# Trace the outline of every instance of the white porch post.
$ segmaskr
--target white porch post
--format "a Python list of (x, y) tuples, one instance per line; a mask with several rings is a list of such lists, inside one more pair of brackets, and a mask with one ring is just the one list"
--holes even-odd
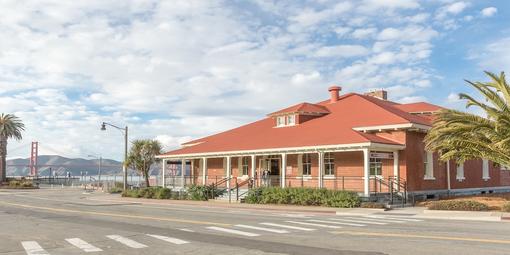
[(370, 170), (369, 159), (369, 150), (368, 148), (363, 149), (364, 173), (364, 195), (365, 197), (369, 197), (370, 195)]
[(186, 161), (187, 160), (183, 159), (181, 161), (181, 184), (183, 189), (185, 186), (185, 177), (186, 165)]
[(231, 158), (232, 157), (228, 156), (226, 158), (226, 167), (227, 183), (227, 189), (229, 197), (230, 199), (231, 191), (230, 187), (231, 169)]
[(256, 157), (255, 155), (251, 155), (251, 177), (254, 178), (255, 178), (256, 164)]
[(281, 154), (282, 158), (282, 162), (281, 181), (281, 187), (284, 188), (285, 188), (286, 184), (286, 180), (285, 178), (286, 174), (287, 162), (287, 154), (283, 153)]
[[(393, 166), (393, 174), (395, 178), (396, 176), (398, 184), (400, 182), (399, 165), (399, 156), (398, 151), (393, 151), (393, 161), (394, 159)], [(400, 191), (400, 187), (401, 186), (397, 185), (397, 191)]]
[(162, 187), (165, 188), (166, 186), (165, 174), (166, 166), (166, 159), (163, 159), (162, 162)]
[(191, 164), (190, 169), (190, 182), (191, 184), (195, 184), (195, 179), (194, 166), (194, 162), (195, 160), (193, 159), (191, 160), (190, 161)]
[(205, 187), (207, 180), (207, 158), (203, 157), (205, 158), (202, 158), (202, 183)]
[(324, 151), (323, 153), (322, 151), (318, 153), (318, 187), (321, 188), (323, 187), (323, 182), (324, 164)]

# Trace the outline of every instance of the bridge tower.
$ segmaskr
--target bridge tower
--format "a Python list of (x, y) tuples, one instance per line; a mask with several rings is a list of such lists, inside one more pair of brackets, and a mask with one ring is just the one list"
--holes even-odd
[(30, 163), (29, 167), (30, 171), (30, 176), (36, 177), (37, 176), (38, 176), (37, 160), (38, 158), (38, 142), (32, 142), (31, 146)]

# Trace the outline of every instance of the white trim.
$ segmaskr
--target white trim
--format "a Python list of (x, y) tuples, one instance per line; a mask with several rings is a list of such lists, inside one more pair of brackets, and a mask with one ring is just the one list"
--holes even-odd
[(159, 155), (155, 158), (177, 159), (186, 158), (198, 158), (202, 157), (217, 158), (223, 157), (227, 155), (232, 156), (250, 155), (253, 154), (258, 155), (279, 154), (283, 153), (294, 154), (302, 152), (317, 152), (322, 150), (326, 152), (358, 151), (361, 151), (365, 148), (370, 148), (374, 150), (386, 150), (390, 151), (397, 150), (401, 150), (405, 149), (405, 145), (396, 145), (379, 143), (369, 142), (363, 143), (342, 144), (334, 145), (310, 146), (297, 147), (277, 148), (266, 149), (250, 150), (228, 151), (224, 151), (201, 153), (178, 154), (172, 155)]
[(364, 159), (363, 157), (364, 169), (364, 196), (369, 198), (370, 194), (370, 159), (369, 155), (370, 151), (367, 149), (363, 149), (363, 153)]
[(436, 180), (436, 178), (435, 177), (425, 176), (424, 175), (424, 180)]
[(414, 128), (427, 131), (431, 129), (431, 126), (423, 125), (424, 124), (409, 123), (405, 123), (403, 124), (384, 125), (376, 126), (372, 126), (354, 127), (353, 130), (358, 131), (366, 132), (369, 131), (375, 131), (390, 130), (405, 129)]

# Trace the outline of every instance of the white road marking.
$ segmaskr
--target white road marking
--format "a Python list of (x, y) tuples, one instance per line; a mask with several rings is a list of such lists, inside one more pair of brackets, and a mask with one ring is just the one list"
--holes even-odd
[(145, 245), (130, 239), (117, 235), (107, 235), (106, 237), (123, 244), (129, 247), (137, 249), (149, 247)]
[(345, 219), (329, 218), (329, 220), (345, 222), (349, 222), (358, 223), (366, 224), (383, 225), (387, 225), (388, 223), (379, 222), (375, 222), (370, 220), (357, 220)]
[(339, 229), (343, 227), (337, 226), (332, 226), (328, 225), (320, 224), (305, 222), (290, 221), (286, 221), (286, 222), (296, 224), (312, 226), (328, 228), (337, 229)]
[(261, 227), (252, 226), (248, 225), (239, 224), (234, 226), (236, 226), (236, 227), (252, 229), (256, 230), (265, 231), (269, 232), (282, 234), (289, 233), (287, 230), (278, 229), (274, 229)]
[(179, 229), (179, 230), (187, 232), (193, 232), (191, 233), (196, 232), (194, 230), (183, 228), (184, 229)]
[(160, 240), (161, 240), (175, 244), (179, 245), (182, 244), (186, 244), (190, 242), (182, 240), (181, 239), (173, 238), (165, 236), (157, 235), (148, 234), (146, 235)]
[(377, 218), (366, 216), (364, 216), (364, 218), (372, 220), (378, 222), (396, 223), (406, 223), (406, 221), (394, 220), (387, 219), (381, 218)]
[(354, 223), (340, 222), (332, 221), (316, 220), (309, 220), (307, 221), (313, 222), (324, 223), (331, 224), (342, 225), (351, 226), (362, 227), (366, 226), (366, 225)]
[(74, 246), (84, 251), (85, 252), (98, 252), (102, 251), (102, 249), (98, 248), (79, 238), (71, 238), (69, 239), (64, 239), (68, 242)]
[(22, 245), (28, 255), (49, 255), (49, 253), (44, 250), (37, 242), (33, 241), (25, 241), (21, 243), (23, 244)]
[(214, 230), (218, 231), (223, 232), (240, 235), (245, 236), (253, 237), (260, 236), (259, 234), (247, 232), (237, 230), (229, 229), (218, 227), (207, 227), (207, 229)]
[(259, 224), (264, 225), (278, 227), (285, 228), (297, 230), (308, 231), (315, 231), (315, 229), (300, 227), (293, 226), (280, 224), (270, 223), (261, 223)]
[(401, 217), (397, 216), (390, 216), (392, 217), (384, 216), (377, 216), (373, 215), (375, 216), (366, 216), (370, 218), (381, 219), (398, 220), (404, 221), (419, 222), (423, 221), (423, 220), (408, 218)]

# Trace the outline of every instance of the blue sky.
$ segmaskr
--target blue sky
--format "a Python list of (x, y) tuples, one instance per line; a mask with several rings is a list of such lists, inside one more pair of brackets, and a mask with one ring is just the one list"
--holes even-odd
[(105, 0), (71, 1), (48, 0), (30, 1), (11, 0), (0, 4), (0, 111), (19, 115), (28, 126), (23, 142), (12, 142), (9, 157), (28, 157), (30, 141), (40, 141), (42, 154), (59, 154), (70, 157), (85, 157), (89, 154), (101, 154), (105, 157), (120, 159), (122, 155), (122, 135), (114, 130), (99, 132), (101, 121), (130, 126), (132, 138), (156, 138), (169, 150), (190, 139), (211, 134), (262, 118), (266, 114), (299, 102), (315, 102), (327, 98), (327, 88), (333, 84), (343, 86), (342, 93), (359, 92), (382, 88), (388, 90), (390, 99), (399, 102), (429, 101), (447, 107), (463, 109), (463, 103), (457, 100), (457, 92), (471, 92), (462, 79), (484, 80), (483, 69), (497, 72), (510, 70), (510, 3), (506, 1), (401, 0), (289, 1), (256, 0), (248, 1), (161, 1), (153, 0), (111, 1)]

